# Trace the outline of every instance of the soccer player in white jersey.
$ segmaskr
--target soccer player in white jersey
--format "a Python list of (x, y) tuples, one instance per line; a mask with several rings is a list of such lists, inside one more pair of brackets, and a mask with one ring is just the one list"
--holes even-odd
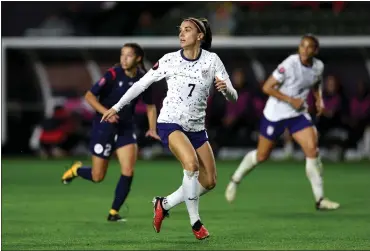
[(234, 200), (236, 196), (237, 187), (245, 175), (249, 173), (259, 164), (267, 160), (274, 146), (275, 141), (281, 136), (285, 129), (288, 129), (293, 138), (301, 147), (306, 157), (306, 173), (312, 187), (317, 209), (326, 209), (330, 210), (339, 208), (339, 204), (324, 198), (324, 194), (322, 172), (322, 164), (320, 160), (318, 148), (318, 137), (316, 129), (311, 120), (310, 116), (307, 111), (307, 105), (306, 101), (310, 90), (312, 89), (315, 97), (318, 115), (320, 115), (324, 108), (324, 104), (321, 94), (322, 76), (324, 68), (324, 64), (318, 59), (314, 57), (318, 52), (319, 46), (318, 39), (312, 35), (306, 35), (302, 37), (297, 54), (291, 55), (282, 62), (267, 80), (263, 87), (263, 92), (270, 96), (265, 106), (264, 113), (260, 123), (260, 132), (257, 149), (250, 152), (246, 155), (233, 175), (225, 193), (226, 199), (230, 202)]
[(154, 213), (153, 226), (156, 232), (160, 232), (162, 222), (171, 208), (185, 201), (187, 207), (193, 232), (197, 239), (203, 239), (209, 236), (207, 229), (203, 226), (198, 212), (199, 197), (215, 187), (216, 181), (216, 170), (214, 157), (205, 128), (205, 112), (210, 89), (214, 84), (217, 90), (223, 93), (228, 101), (237, 101), (237, 92), (233, 87), (225, 68), (217, 54), (207, 51), (211, 48), (212, 38), (211, 29), (206, 19), (186, 18), (179, 28), (179, 35), (181, 50), (164, 55), (153, 67), (153, 68), (129, 89), (119, 102), (103, 115), (103, 121), (113, 116), (121, 109), (153, 83), (165, 78), (169, 87), (159, 116), (157, 125), (158, 133), (164, 146), (169, 148), (174, 155), (181, 163), (184, 170), (184, 175), (181, 186), (174, 192), (166, 197), (154, 197)]

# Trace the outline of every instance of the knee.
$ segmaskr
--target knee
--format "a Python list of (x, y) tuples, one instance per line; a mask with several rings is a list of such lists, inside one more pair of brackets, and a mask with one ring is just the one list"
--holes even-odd
[(95, 183), (99, 183), (103, 181), (105, 177), (105, 173), (103, 172), (92, 172), (92, 181)]
[(133, 176), (134, 172), (134, 167), (132, 166), (122, 166), (121, 169), (121, 174), (125, 176), (131, 176), (129, 177)]
[(217, 178), (215, 177), (211, 177), (213, 178), (208, 179), (206, 186), (204, 188), (208, 189), (206, 190), (211, 190), (215, 188), (217, 182)]
[(304, 151), (306, 155), (306, 157), (311, 158), (316, 158), (318, 155), (318, 149), (317, 145), (313, 140), (312, 142), (308, 142), (308, 143), (305, 147)]
[(195, 156), (194, 158), (190, 158), (187, 160), (183, 162), (183, 165), (184, 169), (189, 171), (194, 172), (199, 170), (199, 162), (197, 158)]

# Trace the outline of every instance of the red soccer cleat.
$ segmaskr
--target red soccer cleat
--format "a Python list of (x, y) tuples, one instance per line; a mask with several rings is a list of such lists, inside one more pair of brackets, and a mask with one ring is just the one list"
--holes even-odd
[(162, 206), (163, 197), (155, 197), (153, 200), (154, 208), (153, 227), (156, 233), (158, 233), (160, 232), (162, 223), (165, 217), (169, 217), (169, 215), (168, 210), (165, 210)]
[(207, 229), (202, 225), (200, 229), (197, 231), (193, 229), (193, 232), (195, 236), (198, 240), (201, 240), (205, 239), (209, 237), (209, 233)]

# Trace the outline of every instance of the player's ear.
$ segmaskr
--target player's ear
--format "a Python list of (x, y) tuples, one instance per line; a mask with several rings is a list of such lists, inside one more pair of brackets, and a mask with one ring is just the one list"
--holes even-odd
[(318, 55), (319, 51), (319, 48), (316, 48), (315, 51), (315, 56)]
[(139, 56), (137, 57), (136, 58), (136, 63), (140, 63), (142, 59), (142, 58), (143, 57)]
[(204, 34), (202, 33), (198, 33), (198, 37), (197, 40), (202, 41), (204, 38)]

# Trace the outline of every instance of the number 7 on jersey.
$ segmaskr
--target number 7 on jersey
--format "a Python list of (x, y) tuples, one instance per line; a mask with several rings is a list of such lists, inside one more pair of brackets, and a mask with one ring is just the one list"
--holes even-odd
[(188, 87), (191, 87), (190, 94), (189, 92), (188, 97), (192, 97), (192, 94), (194, 90), (195, 86), (195, 84), (188, 84)]

